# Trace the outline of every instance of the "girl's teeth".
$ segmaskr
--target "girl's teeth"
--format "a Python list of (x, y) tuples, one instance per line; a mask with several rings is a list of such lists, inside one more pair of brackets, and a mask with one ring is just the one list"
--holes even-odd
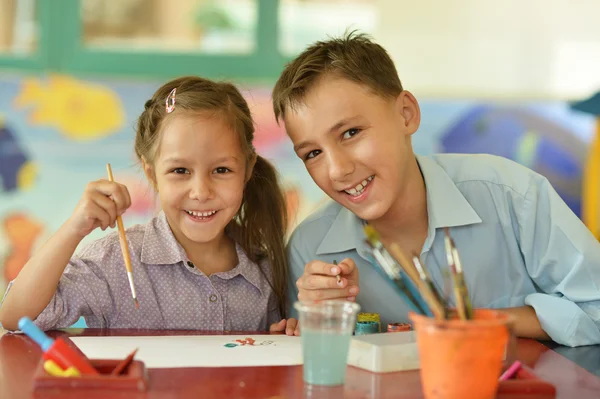
[(187, 213), (193, 216), (198, 217), (206, 217), (214, 215), (217, 211), (200, 212), (188, 211), (187, 212)]

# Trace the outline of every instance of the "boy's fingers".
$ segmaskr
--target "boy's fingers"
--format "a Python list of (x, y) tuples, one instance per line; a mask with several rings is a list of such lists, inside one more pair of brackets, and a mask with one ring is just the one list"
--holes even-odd
[(336, 275), (341, 271), (339, 266), (316, 260), (308, 263), (305, 267), (304, 275)]
[(332, 289), (327, 289), (307, 290), (303, 289), (299, 290), (298, 296), (298, 300), (303, 301), (317, 301), (331, 299), (344, 299), (351, 296), (356, 296), (360, 289), (356, 286), (349, 286), (351, 287)]
[(339, 285), (336, 277), (319, 275), (303, 275), (298, 279), (297, 284), (297, 288), (302, 289), (313, 290), (331, 288), (344, 288), (347, 283), (347, 279), (341, 279)]
[(351, 274), (355, 271), (359, 271), (358, 270), (354, 261), (355, 260), (348, 258), (344, 258), (338, 265), (342, 270), (342, 274)]

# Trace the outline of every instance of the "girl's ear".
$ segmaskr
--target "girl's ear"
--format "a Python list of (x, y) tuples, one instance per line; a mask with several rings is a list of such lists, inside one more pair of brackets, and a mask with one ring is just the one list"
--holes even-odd
[(142, 161), (144, 172), (148, 180), (157, 193), (158, 192), (158, 188), (156, 180), (156, 175), (153, 166), (149, 163), (142, 157)]
[(245, 183), (249, 183), (248, 182), (252, 176), (253, 170), (256, 163), (257, 158), (257, 154), (255, 153), (253, 153), (252, 158), (249, 160), (248, 165), (246, 171)]

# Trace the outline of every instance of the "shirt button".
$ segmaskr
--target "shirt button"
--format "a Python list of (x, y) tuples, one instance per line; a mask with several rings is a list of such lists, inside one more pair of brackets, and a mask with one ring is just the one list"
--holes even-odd
[(213, 294), (209, 297), (210, 302), (217, 302), (217, 295)]
[(194, 264), (190, 261), (188, 261), (187, 264), (190, 268), (193, 268), (194, 266)]

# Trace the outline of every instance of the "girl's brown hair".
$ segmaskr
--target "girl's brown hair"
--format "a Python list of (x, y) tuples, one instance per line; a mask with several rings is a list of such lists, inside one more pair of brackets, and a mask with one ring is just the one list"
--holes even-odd
[[(161, 130), (167, 120), (182, 112), (198, 112), (205, 111), (222, 113), (233, 129), (239, 134), (242, 150), (246, 156), (246, 164), (249, 168), (254, 157), (256, 161), (251, 175), (244, 189), (243, 202), (237, 216), (228, 227), (233, 237), (241, 246), (252, 261), (258, 263), (267, 258), (271, 269), (271, 279), (268, 280), (277, 298), (278, 308), (282, 317), (286, 317), (286, 299), (288, 270), (284, 243), (287, 225), (287, 214), (284, 195), (280, 187), (278, 175), (273, 165), (265, 159), (257, 155), (253, 146), (254, 126), (250, 110), (245, 99), (234, 85), (224, 82), (216, 82), (198, 77), (189, 76), (179, 78), (167, 83), (157, 90), (151, 99), (146, 102), (144, 110), (138, 120), (134, 151), (142, 162), (153, 164), (159, 148)], [(170, 92), (176, 88), (174, 112), (167, 113), (165, 103)]]

